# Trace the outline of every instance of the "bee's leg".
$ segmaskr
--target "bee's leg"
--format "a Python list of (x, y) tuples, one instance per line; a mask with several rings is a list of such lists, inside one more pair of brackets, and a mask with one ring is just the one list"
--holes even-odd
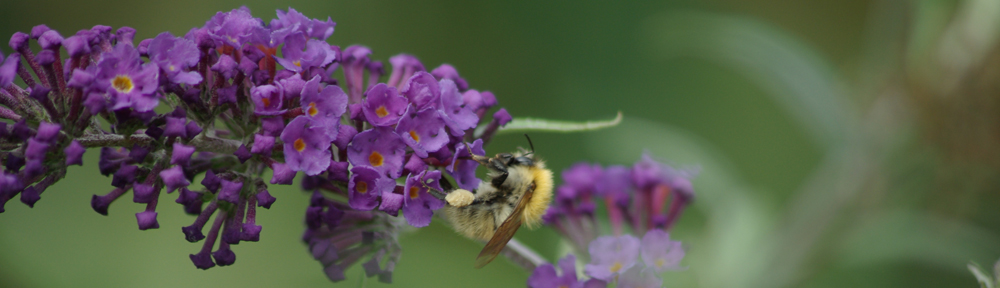
[(489, 166), (487, 166), (490, 170), (494, 170), (502, 173), (491, 180), (491, 184), (495, 187), (499, 188), (505, 181), (508, 176), (507, 166), (499, 160), (494, 158), (489, 161)]

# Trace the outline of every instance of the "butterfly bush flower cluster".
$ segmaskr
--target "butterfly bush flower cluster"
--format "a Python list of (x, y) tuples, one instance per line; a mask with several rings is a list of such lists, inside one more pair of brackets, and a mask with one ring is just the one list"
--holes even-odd
[(574, 288), (607, 287), (610, 283), (619, 288), (650, 287), (662, 287), (662, 280), (657, 276), (660, 273), (685, 269), (679, 265), (685, 254), (680, 241), (671, 241), (668, 233), (661, 229), (652, 229), (647, 232), (641, 240), (632, 235), (612, 236), (601, 236), (589, 243), (590, 262), (584, 266), (584, 272), (591, 278), (586, 280), (576, 275), (576, 257), (571, 254), (560, 260), (558, 264), (562, 273), (557, 273), (553, 264), (545, 264), (538, 267), (528, 279), (528, 286), (534, 288), (565, 287)]
[(601, 203), (606, 208), (611, 230), (616, 235), (622, 235), (627, 229), (638, 235), (644, 235), (651, 229), (670, 230), (684, 211), (693, 201), (694, 192), (691, 180), (695, 175), (693, 171), (678, 169), (655, 160), (647, 154), (631, 167), (616, 165), (604, 167), (598, 164), (578, 163), (562, 172), (564, 184), (556, 188), (556, 199), (543, 218), (546, 224), (551, 225), (571, 243), (577, 251), (585, 252), (588, 244), (599, 236), (599, 231), (595, 211)]
[[(174, 194), (186, 213), (196, 216), (192, 224), (181, 229), (186, 240), (204, 244), (190, 259), (197, 268), (232, 265), (237, 260), (231, 245), (259, 240), (263, 228), (256, 223), (257, 208), (269, 208), (276, 200), (268, 191), (268, 184), (290, 185), (298, 173), (306, 175), (301, 186), (313, 195), (304, 217), (307, 228), (302, 238), (331, 280), (339, 281), (348, 267), (361, 261), (367, 275), (388, 282), (401, 253), (396, 234), (406, 226), (424, 227), (445, 203), (429, 194), (429, 189), (449, 189), (452, 178), (459, 188), (474, 189), (480, 180), (474, 176), (477, 164), (467, 153), (484, 154), (483, 147), (497, 130), (512, 120), (505, 109), (491, 109), (498, 103), (492, 93), (473, 90), (452, 66), (445, 64), (429, 71), (417, 58), (406, 54), (390, 57), (388, 66), (369, 57), (371, 50), (363, 46), (338, 47), (326, 43), (336, 27), (334, 21), (309, 18), (293, 9), (277, 12), (277, 18), (265, 23), (244, 7), (212, 16), (205, 24), (178, 37), (166, 31), (150, 39), (136, 40), (136, 30), (98, 25), (66, 36), (43, 25), (13, 35), (8, 43), (14, 53), (0, 56), (0, 171), (0, 213), (5, 203), (19, 197), (21, 202), (33, 207), (47, 188), (64, 176), (68, 165), (82, 165), (82, 154), (89, 148), (100, 148), (99, 172), (111, 178), (112, 191), (91, 197), (94, 211), (109, 216), (111, 204), (131, 192), (133, 202), (147, 205), (135, 215), (139, 230), (160, 228), (157, 219), (162, 194)], [(343, 79), (332, 77), (340, 69)], [(31, 49), (33, 42), (42, 50)]]
[[(584, 266), (584, 272), (591, 278), (587, 280), (577, 277), (575, 266), (576, 257), (572, 254), (559, 261), (560, 275), (551, 264), (539, 265), (528, 280), (528, 286), (533, 288), (554, 287), (607, 287), (610, 283), (617, 287), (662, 287), (662, 281), (657, 274), (667, 271), (684, 269), (679, 265), (685, 253), (680, 241), (671, 240), (668, 233), (683, 211), (693, 200), (693, 187), (690, 180), (694, 177), (694, 172), (677, 169), (657, 161), (647, 154), (631, 167), (617, 165), (605, 167), (595, 164), (579, 163), (562, 172), (564, 184), (557, 188), (555, 201), (544, 217), (544, 221), (569, 240), (578, 254), (589, 256), (590, 262)], [(606, 208), (611, 230), (615, 236), (599, 236), (599, 227), (595, 212), (602, 202)], [(643, 236), (641, 240), (629, 233)]]

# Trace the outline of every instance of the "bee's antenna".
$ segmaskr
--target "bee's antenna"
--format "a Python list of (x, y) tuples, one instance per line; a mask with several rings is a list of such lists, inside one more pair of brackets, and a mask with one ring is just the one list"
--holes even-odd
[(533, 144), (529, 136), (525, 133), (524, 135), (529, 143), (529, 147), (531, 148), (531, 152), (533, 155), (534, 151)]

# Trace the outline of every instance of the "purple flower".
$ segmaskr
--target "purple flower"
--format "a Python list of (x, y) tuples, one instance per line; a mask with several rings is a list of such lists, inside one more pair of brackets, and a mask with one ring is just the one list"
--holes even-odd
[(406, 112), (395, 129), (396, 133), (402, 136), (404, 142), (412, 148), (415, 154), (423, 158), (428, 157), (428, 151), (437, 151), (446, 145), (450, 140), (445, 129), (445, 124), (439, 112), (433, 109), (425, 109), (418, 112), (416, 106), (410, 105)]
[(407, 177), (404, 187), (404, 201), (403, 214), (409, 224), (415, 227), (424, 227), (430, 224), (434, 211), (444, 207), (444, 202), (430, 195), (427, 186), (442, 191), (439, 182), (442, 173), (438, 170), (434, 171), (425, 171), (416, 175), (411, 174)]
[(343, 66), (344, 76), (350, 99), (350, 104), (360, 103), (361, 97), (365, 87), (363, 83), (363, 76), (365, 68), (370, 61), (368, 55), (372, 52), (369, 48), (358, 45), (353, 45), (345, 48), (340, 59)]
[[(234, 77), (237, 71), (238, 63), (230, 55), (224, 54), (218, 57), (218, 61), (210, 67), (212, 71), (220, 73), (224, 78), (229, 79)], [(220, 95), (220, 104), (224, 102), (230, 102), (228, 101), (224, 101)], [(236, 103), (233, 100), (232, 103)]]
[(277, 201), (275, 197), (271, 196), (267, 190), (261, 190), (263, 191), (259, 191), (256, 195), (257, 201), (257, 205), (266, 209), (269, 209), (274, 202)]
[(660, 272), (671, 270), (678, 270), (683, 269), (678, 265), (685, 255), (685, 252), (680, 241), (671, 241), (668, 233), (659, 229), (654, 229), (648, 231), (641, 240), (641, 255), (644, 262), (648, 268)]
[(330, 164), (331, 160), (331, 154), (330, 150), (331, 142), (327, 135), (320, 129), (311, 127), (312, 123), (308, 118), (300, 116), (290, 122), (285, 128), (280, 137), (284, 144), (284, 149), (285, 161), (289, 168), (295, 171), (302, 171), (311, 176), (316, 175), (326, 170)]
[(149, 203), (153, 201), (158, 193), (157, 189), (151, 185), (140, 183), (136, 183), (138, 184), (133, 185), (133, 202), (138, 203)]
[(286, 110), (282, 109), (283, 105), (283, 99), (282, 92), (278, 87), (271, 85), (263, 85), (261, 86), (255, 86), (251, 88), (251, 99), (254, 104), (254, 113), (258, 115), (264, 115), (271, 116), (285, 113)]
[(21, 58), (18, 54), (14, 53), (9, 55), (7, 59), (4, 60), (2, 65), (0, 65), (0, 88), (10, 85), (17, 75), (17, 71), (20, 66), (20, 62)]
[(244, 6), (229, 12), (219, 12), (205, 23), (205, 28), (209, 36), (218, 43), (233, 47), (240, 48), (244, 44), (251, 41), (259, 41), (263, 42), (263, 37), (266, 37), (267, 33), (262, 21), (258, 18), (253, 18), (248, 8)]
[(378, 197), (384, 193), (390, 193), (395, 187), (395, 181), (386, 177), (377, 170), (367, 166), (356, 166), (351, 170), (352, 175), (348, 184), (349, 198), (349, 204), (352, 208), (360, 210), (371, 210), (378, 206)]
[(272, 31), (272, 40), (275, 34), (282, 34), (287, 35), (293, 32), (301, 32), (311, 38), (316, 38), (324, 41), (333, 34), (336, 23), (329, 17), (325, 22), (318, 19), (310, 19), (292, 8), (289, 8), (287, 13), (279, 9), (277, 11), (277, 19), (272, 19), (269, 26)]
[(82, 165), (82, 157), (86, 149), (78, 141), (74, 140), (63, 150), (66, 156), (66, 160), (65, 165)]
[[(423, 109), (429, 107), (436, 107), (440, 104), (439, 100), (441, 92), (438, 82), (432, 75), (426, 72), (418, 72), (406, 80), (405, 85), (401, 90), (401, 94), (408, 98), (418, 109)], [(397, 72), (394, 70), (393, 75)]]
[(159, 96), (157, 94), (159, 69), (156, 64), (151, 63), (143, 64), (138, 51), (130, 45), (124, 44), (118, 44), (112, 51), (103, 53), (100, 61), (97, 65), (98, 69), (94, 79), (95, 90), (105, 92), (113, 102), (112, 109), (116, 110), (129, 107), (141, 112), (150, 111), (158, 105)]
[(473, 110), (466, 106), (462, 96), (459, 92), (454, 82), (448, 79), (444, 79), (439, 82), (441, 90), (440, 100), (441, 104), (440, 108), (446, 115), (445, 120), (453, 135), (459, 136), (464, 135), (465, 130), (475, 127), (479, 121), (478, 117)]
[(346, 111), (347, 105), (347, 95), (337, 86), (329, 85), (324, 87), (320, 87), (320, 77), (317, 76), (306, 83), (302, 91), (301, 99), (302, 109), (305, 114), (311, 121), (313, 127), (319, 129), (332, 141), (337, 137), (341, 115)]
[(574, 255), (568, 255), (561, 259), (558, 264), (562, 275), (559, 275), (552, 264), (547, 263), (537, 267), (529, 278), (527, 282), (528, 287), (535, 288), (583, 288), (583, 282), (578, 281), (575, 265), (576, 259)]
[(405, 155), (405, 150), (406, 146), (401, 137), (396, 134), (389, 127), (377, 127), (362, 132), (356, 135), (348, 147), (347, 153), (350, 163), (355, 166), (369, 166), (375, 169), (384, 175), (387, 175), (392, 178), (396, 178), (400, 176)]
[(199, 62), (200, 52), (194, 42), (187, 39), (175, 37), (168, 32), (163, 32), (150, 41), (147, 51), (150, 61), (158, 66), (170, 82), (178, 84), (185, 84), (194, 85), (202, 82), (202, 77), (197, 71), (191, 71), (185, 72), (184, 70), (193, 66)]
[(325, 41), (313, 39), (307, 39), (303, 33), (298, 32), (285, 37), (285, 45), (281, 48), (283, 57), (279, 57), (275, 56), (276, 61), (289, 71), (298, 72), (308, 71), (311, 67), (319, 67), (327, 65), (335, 60), (336, 54)]
[(618, 275), (635, 265), (639, 257), (640, 241), (636, 237), (629, 235), (621, 236), (602, 236), (592, 241), (589, 245), (589, 250), (591, 257), (591, 263), (585, 266), (586, 273), (592, 277), (607, 281), (612, 281)]
[(388, 126), (395, 125), (399, 120), (408, 107), (407, 99), (398, 95), (396, 89), (388, 86), (382, 83), (379, 83), (372, 87), (365, 93), (366, 97), (363, 106), (363, 112), (368, 122), (375, 126)]
[[(475, 176), (475, 171), (479, 164), (470, 158), (469, 151), (463, 141), (455, 145), (454, 162), (447, 167), (447, 171), (451, 173), (460, 188), (468, 190), (472, 190), (478, 187), (481, 180)], [(478, 155), (484, 155), (483, 143), (481, 139), (477, 139), (471, 144), (472, 152)]]
[(622, 273), (618, 281), (617, 288), (648, 288), (653, 287), (657, 288), (662, 287), (662, 280), (658, 278), (655, 272), (648, 268), (641, 268), (641, 266), (635, 266)]

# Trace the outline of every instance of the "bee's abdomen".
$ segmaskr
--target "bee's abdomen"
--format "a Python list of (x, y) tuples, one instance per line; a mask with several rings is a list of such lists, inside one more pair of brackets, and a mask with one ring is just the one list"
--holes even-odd
[(482, 205), (469, 205), (471, 206), (459, 207), (447, 206), (444, 208), (446, 218), (451, 222), (454, 229), (461, 234), (467, 237), (487, 241), (492, 237), (496, 228), (494, 213)]

